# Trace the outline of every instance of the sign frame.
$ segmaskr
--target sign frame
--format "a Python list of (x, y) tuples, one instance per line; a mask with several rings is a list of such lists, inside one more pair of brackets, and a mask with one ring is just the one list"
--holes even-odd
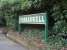
[[(21, 33), (21, 24), (42, 24), (46, 27), (45, 28), (44, 38), (46, 42), (48, 39), (48, 18), (47, 13), (37, 13), (37, 14), (25, 15), (19, 16), (19, 23), (18, 30), (19, 28), (19, 33)], [(39, 16), (43, 16), (44, 22), (42, 23), (32, 23), (28, 22), (30, 23), (26, 22), (27, 23), (21, 22), (21, 20), (20, 19), (24, 17), (31, 17), (35, 16), (33, 17), (37, 16), (35, 17)]]

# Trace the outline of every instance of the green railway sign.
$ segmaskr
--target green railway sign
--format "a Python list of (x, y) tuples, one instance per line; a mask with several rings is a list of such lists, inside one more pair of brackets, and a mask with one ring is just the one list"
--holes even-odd
[(19, 30), (20, 32), (21, 28), (20, 24), (43, 24), (45, 26), (45, 30), (43, 31), (45, 31), (44, 34), (44, 38), (46, 42), (48, 38), (47, 34), (48, 36), (48, 24), (47, 17), (47, 13), (39, 13), (37, 14), (25, 15), (19, 16)]
[(38, 14), (26, 15), (19, 16), (19, 24), (23, 24), (21, 23), (28, 24), (46, 24), (46, 13), (42, 13)]

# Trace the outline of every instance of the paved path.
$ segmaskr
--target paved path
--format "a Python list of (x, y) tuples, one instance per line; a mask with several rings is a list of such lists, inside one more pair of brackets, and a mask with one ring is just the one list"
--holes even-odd
[(20, 45), (12, 41), (7, 38), (2, 34), (0, 32), (0, 50), (27, 50), (27, 48), (23, 47)]

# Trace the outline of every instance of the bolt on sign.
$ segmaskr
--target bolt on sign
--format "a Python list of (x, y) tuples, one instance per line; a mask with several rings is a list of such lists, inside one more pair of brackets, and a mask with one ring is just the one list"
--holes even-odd
[(44, 29), (45, 33), (44, 32), (45, 37), (44, 37), (46, 41), (47, 39), (47, 33), (48, 35), (47, 30), (48, 30), (47, 26), (48, 28), (47, 22), (48, 24), (47, 19), (47, 13), (40, 13), (36, 14), (26, 15), (19, 16), (19, 25), (22, 24), (41, 24), (45, 26), (45, 31)]

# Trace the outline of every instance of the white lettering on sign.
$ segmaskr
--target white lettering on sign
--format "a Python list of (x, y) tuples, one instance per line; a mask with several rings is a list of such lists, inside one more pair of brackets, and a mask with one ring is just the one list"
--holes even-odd
[(44, 22), (44, 18), (43, 15), (41, 20), (43, 21), (41, 22)]
[(31, 16), (33, 17), (29, 16), (31, 17), (27, 16), (29, 17), (25, 16), (24, 17), (20, 17), (19, 19), (19, 23), (35, 23), (33, 24), (38, 23), (44, 23), (44, 16)]

